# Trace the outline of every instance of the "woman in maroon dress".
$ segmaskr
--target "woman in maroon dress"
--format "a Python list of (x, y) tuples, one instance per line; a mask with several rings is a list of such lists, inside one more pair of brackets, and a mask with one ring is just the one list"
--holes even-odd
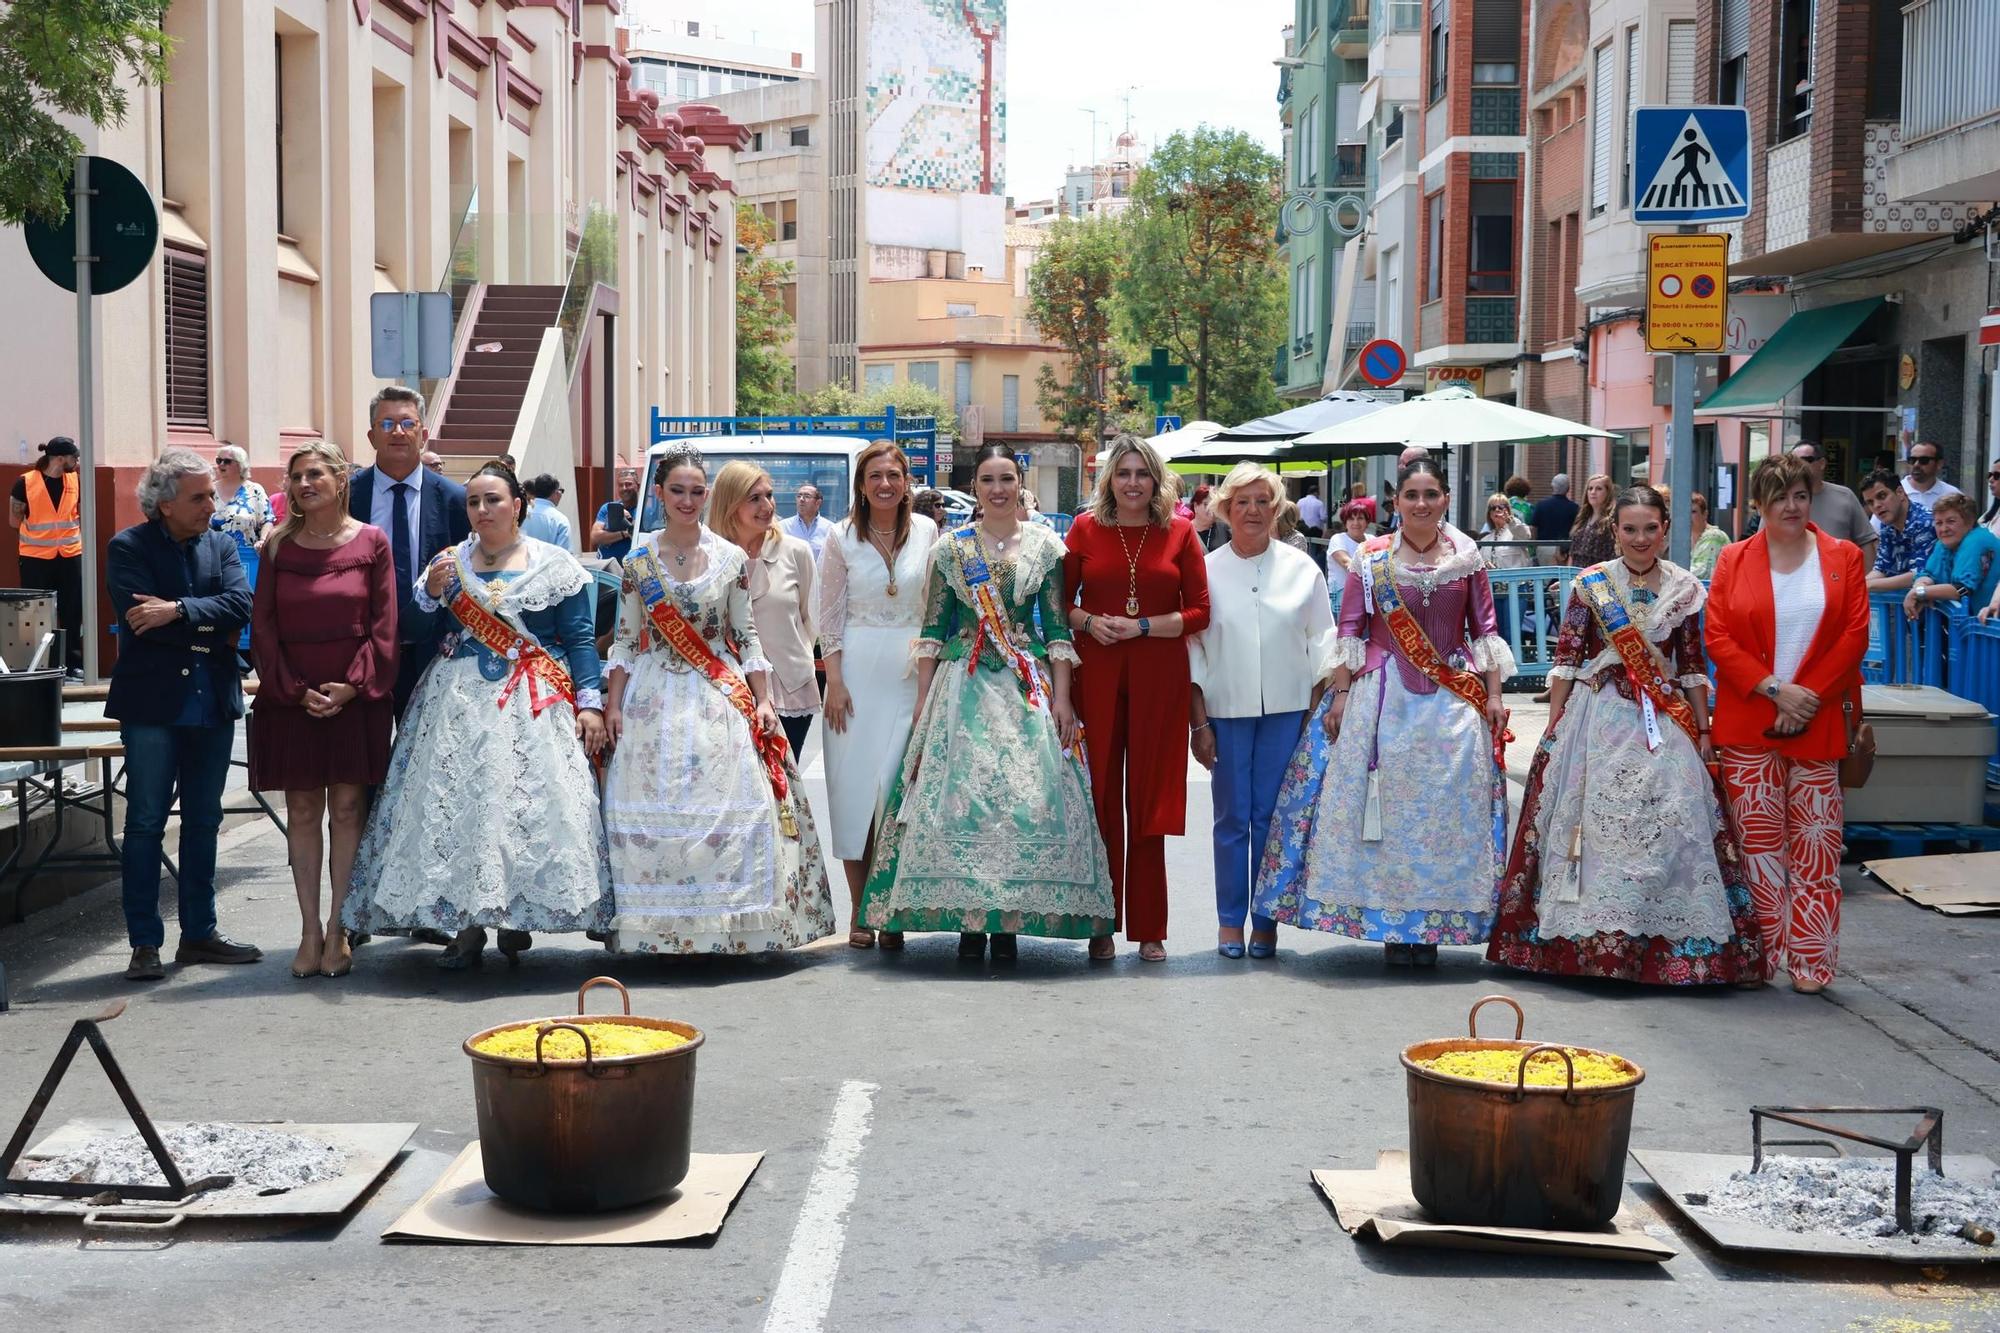
[[(1071, 695), (1085, 732), (1093, 799), (1117, 897), (1119, 921), (1146, 961), (1163, 961), (1168, 914), (1164, 838), (1184, 832), (1190, 693), (1190, 676), (1185, 638), (1206, 628), (1209, 615), (1205, 554), (1189, 520), (1174, 516), (1172, 494), (1159, 456), (1137, 437), (1121, 436), (1110, 448), (1089, 512), (1079, 515), (1068, 534), (1064, 576), (1069, 623), (1082, 657)], [(1116, 950), (1111, 935), (1092, 938), (1090, 957), (1110, 958)]]
[[(392, 548), (381, 530), (349, 517), (349, 466), (337, 446), (315, 440), (294, 450), (287, 467), (288, 517), (267, 541), (252, 613), (252, 651), (260, 682), (250, 732), (251, 785), (257, 791), (282, 791), (286, 799), (290, 858), (302, 922), (302, 938), (290, 971), (294, 977), (347, 975), (352, 957), (339, 921), (365, 817), (367, 791), (386, 777), (391, 748), (392, 690), (397, 670), (397, 602)], [(330, 871), (331, 899), (323, 927), (319, 916), (321, 863)]]

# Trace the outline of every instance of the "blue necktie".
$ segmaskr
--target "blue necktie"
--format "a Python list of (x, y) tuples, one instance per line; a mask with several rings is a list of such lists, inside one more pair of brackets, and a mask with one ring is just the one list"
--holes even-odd
[(412, 560), (412, 537), (405, 497), (411, 489), (407, 482), (397, 482), (392, 485), (392, 516), (391, 535), (393, 559), (396, 574), (399, 609), (406, 617), (412, 608), (411, 593), (413, 575)]

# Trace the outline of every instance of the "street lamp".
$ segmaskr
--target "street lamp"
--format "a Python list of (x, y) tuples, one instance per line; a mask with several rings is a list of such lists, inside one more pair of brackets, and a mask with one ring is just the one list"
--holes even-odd
[(1323, 61), (1309, 59), (1297, 56), (1282, 56), (1273, 59), (1273, 65), (1282, 69), (1298, 69), (1310, 66), (1324, 68)]

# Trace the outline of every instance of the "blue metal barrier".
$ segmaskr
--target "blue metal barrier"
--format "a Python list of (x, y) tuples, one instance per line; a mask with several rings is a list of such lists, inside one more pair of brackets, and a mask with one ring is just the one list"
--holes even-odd
[[(1953, 694), (1974, 701), (1996, 716), (1996, 727), (2000, 727), (2000, 621), (1980, 623), (1975, 616), (1953, 607), (1949, 613), (1949, 643), (1948, 666), (1949, 689)], [(2000, 785), (2000, 754), (1988, 762), (1988, 785)]]
[(1576, 570), (1569, 566), (1537, 566), (1525, 568), (1489, 570), (1501, 635), (1507, 641), (1517, 663), (1516, 679), (1540, 682), (1548, 676), (1562, 614)]
[(1871, 592), (1869, 642), (1862, 664), (1862, 677), (1867, 684), (1916, 684), (1946, 686), (1945, 650), (1951, 636), (1951, 617), (1965, 614), (1953, 607), (1931, 606), (1913, 622), (1904, 615), (1904, 591)]

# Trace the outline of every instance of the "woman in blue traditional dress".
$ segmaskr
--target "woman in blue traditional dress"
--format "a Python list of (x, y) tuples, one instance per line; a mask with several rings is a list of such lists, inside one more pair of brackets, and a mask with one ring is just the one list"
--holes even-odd
[(1258, 874), (1254, 912), (1286, 924), (1382, 942), (1390, 963), (1434, 965), (1438, 944), (1475, 944), (1486, 940), (1498, 894), (1507, 814), (1501, 685), (1515, 667), (1510, 649), (1498, 634), (1492, 592), (1479, 550), (1471, 538), (1445, 521), (1450, 495), (1438, 464), (1420, 457), (1399, 472), (1395, 497), (1401, 526), (1389, 537), (1372, 539), (1354, 561), (1342, 596), (1332, 688), (1320, 702), (1287, 771)]
[(1070, 676), (1078, 661), (1062, 605), (1064, 544), (1051, 528), (1018, 519), (1019, 470), (1009, 446), (993, 443), (979, 452), (974, 484), (985, 518), (941, 537), (932, 555), (923, 627), (913, 647), (918, 673), (916, 720), (900, 773), (889, 792), (861, 905), (863, 925), (879, 931), (960, 931), (960, 957), (983, 957), (990, 935), (995, 960), (1014, 958), (1019, 934), (1083, 940), (1113, 932), (1117, 905), (1089, 788), (1082, 738), (1070, 697)]
[(512, 961), (532, 943), (530, 932), (601, 932), (609, 926), (611, 901), (603, 827), (589, 761), (605, 745), (591, 577), (569, 552), (520, 533), (525, 501), (519, 481), (502, 463), (482, 467), (465, 488), (472, 536), (436, 558), (415, 583), (415, 602), (426, 611), (446, 608), (457, 623), (420, 679), (398, 732), (386, 782), (371, 813), (354, 868), (343, 922), (357, 933), (431, 928), (456, 936), (437, 964), (455, 970), (479, 963), (489, 927), (497, 928), (499, 949)]
[(1666, 500), (1650, 486), (1621, 492), (1613, 514), (1619, 557), (1579, 571), (1552, 657), (1550, 719), (1530, 770), (1488, 957), (1494, 962), (1533, 972), (1611, 977), (1654, 984), (1742, 983), (1760, 980), (1762, 952), (1754, 903), (1716, 785), (1700, 620), (1707, 593), (1690, 571), (1662, 558), (1668, 525)]

